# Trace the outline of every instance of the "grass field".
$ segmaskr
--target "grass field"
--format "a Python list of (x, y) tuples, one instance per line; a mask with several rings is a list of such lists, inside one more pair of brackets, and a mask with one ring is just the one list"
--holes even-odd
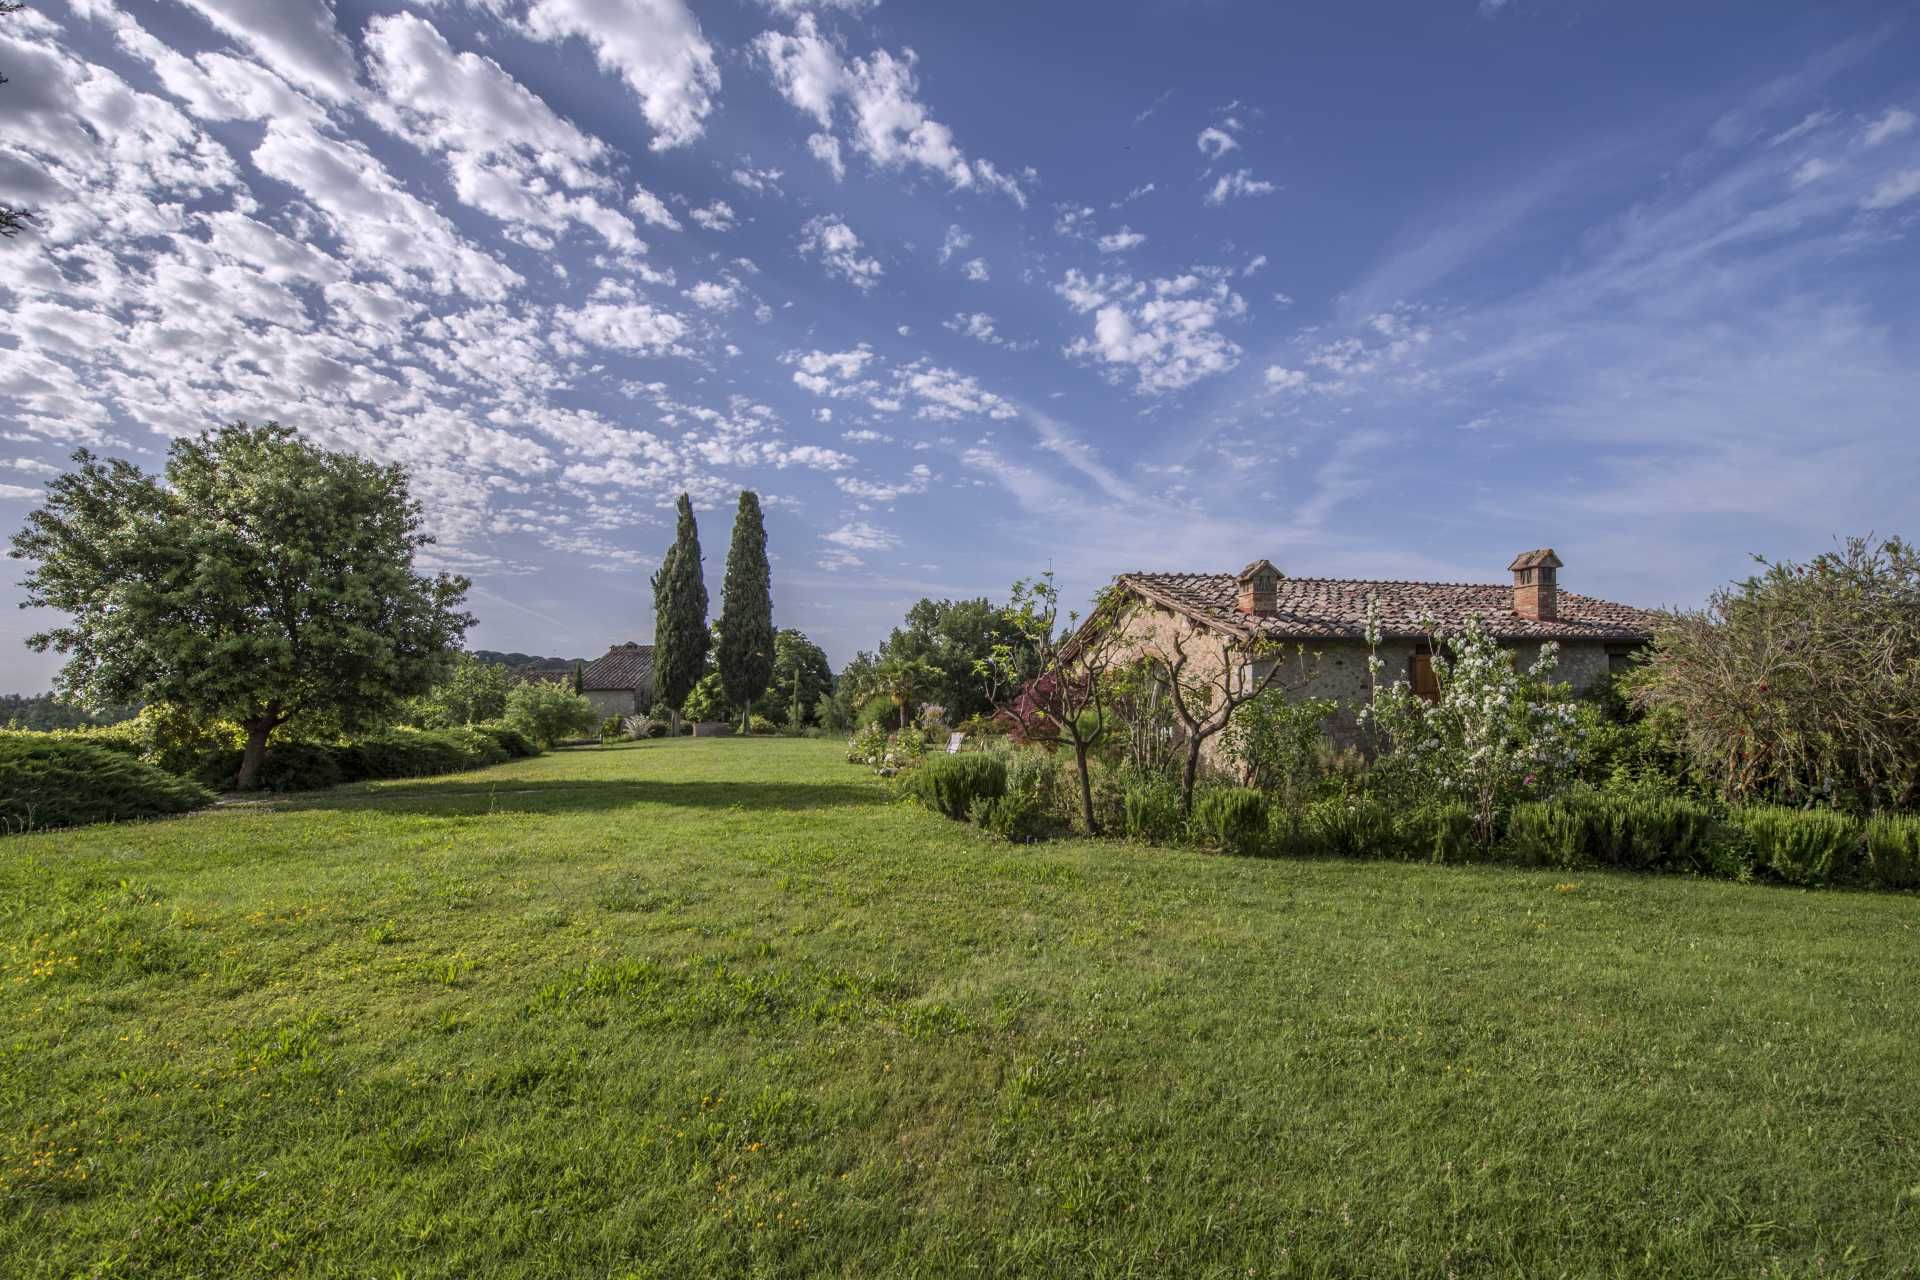
[(1920, 899), (1657, 878), (1325, 861), (1254, 861), (1086, 841), (1013, 848), (889, 799), (830, 742), (698, 740), (576, 750), (446, 779), (364, 786), (154, 823), (13, 838), (0, 843), (0, 1269), (6, 1276), (1650, 1276), (1914, 1276), (1920, 1267)]

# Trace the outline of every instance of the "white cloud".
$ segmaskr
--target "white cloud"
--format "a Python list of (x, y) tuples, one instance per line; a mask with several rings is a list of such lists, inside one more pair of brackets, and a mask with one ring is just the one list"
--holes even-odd
[(689, 216), (695, 222), (709, 231), (724, 232), (732, 230), (737, 224), (735, 214), (731, 207), (724, 201), (716, 199), (706, 207), (693, 210)]
[(685, 145), (700, 137), (721, 85), (713, 50), (684, 0), (532, 0), (524, 28), (536, 38), (555, 42), (577, 36), (592, 46), (601, 66), (620, 75), (641, 102), (642, 114), (655, 134), (650, 147), (659, 151)]
[(1210, 159), (1216, 159), (1239, 147), (1239, 143), (1231, 134), (1217, 127), (1209, 126), (1201, 131), (1197, 138), (1198, 149)]
[(1792, 186), (1799, 187), (1814, 182), (1835, 172), (1836, 165), (1817, 156), (1806, 160), (1796, 168), (1791, 177)]
[(739, 302), (739, 286), (731, 280), (724, 282), (702, 281), (685, 292), (690, 301), (706, 310), (723, 312), (733, 309)]
[(1243, 168), (1220, 177), (1205, 197), (1205, 204), (1217, 206), (1232, 198), (1264, 196), (1273, 192), (1277, 189), (1273, 183), (1252, 178), (1250, 170)]
[[(921, 495), (927, 492), (932, 479), (931, 469), (926, 464), (916, 464), (910, 471), (906, 479), (898, 483), (880, 483), (849, 476), (836, 477), (835, 484), (843, 492), (862, 501), (891, 504), (903, 497)], [(883, 441), (889, 437), (876, 436)], [(849, 437), (860, 433), (848, 433)], [(871, 436), (878, 433), (864, 433)]]
[(1124, 225), (1120, 231), (1101, 236), (1096, 243), (1100, 253), (1121, 253), (1130, 251), (1146, 241), (1147, 237), (1144, 233), (1136, 232)]
[(858, 391), (857, 387), (836, 385), (853, 383), (876, 357), (870, 347), (863, 343), (850, 350), (839, 352), (816, 350), (808, 352), (789, 352), (781, 357), (782, 362), (796, 366), (792, 381), (817, 395), (847, 395)]
[(1308, 375), (1303, 371), (1292, 369), (1277, 365), (1267, 367), (1264, 376), (1265, 384), (1273, 390), (1292, 390), (1304, 387), (1308, 381)]
[(678, 232), (682, 226), (659, 197), (643, 187), (636, 188), (627, 205), (650, 224)]
[(939, 261), (944, 265), (957, 252), (968, 248), (972, 242), (972, 236), (957, 225), (951, 225), (946, 232), (939, 254)]
[(0, 483), (0, 499), (45, 499), (45, 491), (36, 488), (8, 483)]
[(844, 179), (846, 171), (840, 141), (830, 134), (817, 132), (810, 135), (807, 140), (807, 146), (810, 153), (830, 170), (836, 182)]
[(1870, 210), (1888, 209), (1920, 195), (1920, 169), (1908, 169), (1891, 175), (1878, 184), (1863, 203), (1863, 207)]
[(258, 54), (266, 65), (289, 82), (331, 102), (344, 103), (356, 96), (356, 70), (352, 51), (338, 29), (331, 0), (274, 0), (273, 4), (252, 0), (183, 0), (223, 33), (238, 39)]
[(734, 183), (756, 194), (780, 194), (779, 182), (784, 175), (782, 170), (769, 168), (758, 169), (746, 165), (733, 169), (730, 176)]
[(1246, 302), (1219, 279), (1196, 273), (1138, 283), (1126, 276), (1089, 278), (1071, 270), (1055, 289), (1076, 311), (1094, 313), (1094, 335), (1074, 340), (1065, 350), (1069, 356), (1133, 369), (1139, 394), (1156, 394), (1181, 389), (1203, 378), (1226, 372), (1236, 365), (1243, 350), (1217, 330), (1220, 321), (1245, 314)]
[(1916, 117), (1914, 113), (1899, 107), (1889, 107), (1880, 118), (1868, 126), (1862, 134), (1862, 141), (1869, 148), (1909, 132), (1915, 127)]
[(985, 282), (991, 277), (988, 265), (984, 259), (976, 257), (966, 262), (963, 268), (965, 278), (972, 282)]
[(850, 551), (879, 551), (891, 549), (899, 545), (898, 537), (865, 521), (855, 521), (822, 535), (822, 540), (837, 547)]
[(869, 429), (862, 428), (850, 430), (843, 432), (841, 437), (844, 441), (852, 443), (892, 443), (894, 438), (884, 433)]
[(1259, 254), (1249, 261), (1240, 273), (1243, 277), (1252, 275), (1263, 268), (1269, 263), (1266, 254)]
[(680, 341), (687, 335), (687, 324), (675, 315), (639, 302), (596, 302), (577, 308), (559, 310), (555, 317), (567, 330), (582, 340), (597, 346), (649, 355), (677, 353)]
[(910, 50), (900, 57), (882, 48), (866, 58), (844, 60), (832, 41), (821, 34), (812, 13), (799, 13), (792, 35), (771, 30), (754, 39), (754, 54), (767, 65), (777, 88), (789, 102), (816, 122), (820, 130), (809, 138), (809, 149), (833, 171), (837, 180), (845, 174), (835, 130), (840, 100), (846, 101), (851, 119), (850, 137), (854, 147), (878, 169), (924, 168), (942, 175), (954, 189), (999, 190), (1024, 208), (1027, 200), (1018, 177), (1003, 172), (988, 160), (968, 160), (948, 126), (933, 118), (918, 96), (919, 88), (914, 69), (918, 57)]
[(758, 0), (762, 5), (776, 13), (793, 17), (810, 9), (834, 9), (857, 12), (876, 7), (880, 4), (882, 0)]
[(804, 224), (799, 248), (802, 254), (818, 257), (829, 273), (838, 275), (861, 290), (871, 289), (885, 271), (877, 259), (860, 256), (862, 241), (843, 221), (822, 214)]
[(958, 313), (950, 320), (943, 322), (943, 327), (949, 330), (991, 345), (1003, 345), (1005, 340), (997, 335), (992, 317), (985, 313)]
[(520, 276), (467, 241), (442, 214), (405, 191), (387, 170), (360, 144), (322, 136), (296, 123), (270, 122), (264, 137), (252, 154), (253, 163), (264, 173), (300, 190), (324, 215), (349, 257), (365, 269), (406, 285), (423, 281), (436, 292), (461, 291), (480, 298), (496, 299), (523, 282)]
[[(554, 230), (573, 220), (594, 230), (616, 249), (643, 249), (630, 221), (592, 195), (615, 185), (597, 170), (607, 149), (553, 113), (546, 103), (510, 77), (495, 61), (470, 53), (456, 54), (430, 22), (408, 13), (374, 18), (366, 34), (370, 74), (381, 95), (367, 107), (372, 119), (428, 154), (444, 154), (455, 191), (462, 202), (512, 224)], [(555, 183), (582, 193), (569, 195), (553, 189)]]

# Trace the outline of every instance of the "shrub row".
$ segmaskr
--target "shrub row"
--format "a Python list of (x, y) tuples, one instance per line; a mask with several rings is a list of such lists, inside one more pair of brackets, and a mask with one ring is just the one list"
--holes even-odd
[[(1874, 885), (1890, 888), (1920, 888), (1920, 815), (1880, 815), (1867, 822), (1837, 812), (1756, 806), (1721, 814), (1709, 805), (1682, 797), (1586, 792), (1514, 807), (1498, 845), (1484, 850), (1473, 841), (1470, 811), (1458, 802), (1402, 809), (1368, 796), (1332, 798), (1294, 809), (1271, 805), (1263, 792), (1223, 787), (1199, 795), (1184, 835), (1195, 842), (1239, 854), (1275, 856), (1325, 855), (1450, 863), (1477, 860), (1563, 868), (1596, 867), (1685, 872), (1741, 879), (1757, 874), (1795, 885)], [(1177, 811), (1153, 787), (1130, 790), (1126, 802), (1128, 835), (1162, 840), (1177, 830)]]
[(184, 813), (211, 804), (215, 797), (204, 787), (144, 762), (124, 750), (71, 737), (23, 733), (0, 733), (0, 829), (10, 832)]
[[(441, 731), (395, 729), (340, 743), (291, 740), (270, 745), (260, 775), (261, 788), (274, 791), (316, 790), (355, 781), (423, 777), (473, 769), (539, 754), (539, 749), (523, 732), (511, 725), (492, 723)], [(240, 767), (239, 752), (226, 752), (218, 763), (218, 785), (230, 783)]]

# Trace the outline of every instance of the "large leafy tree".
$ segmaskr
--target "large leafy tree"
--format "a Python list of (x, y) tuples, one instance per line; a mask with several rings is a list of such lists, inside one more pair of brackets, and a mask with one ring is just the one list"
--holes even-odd
[(764, 523), (758, 497), (751, 490), (741, 492), (724, 575), (721, 610), (717, 628), (717, 664), (729, 705), (739, 710), (744, 728), (754, 702), (766, 692), (773, 675), (774, 643), (770, 579)]
[(272, 732), (296, 715), (322, 716), (348, 730), (385, 716), (400, 699), (428, 690), (473, 619), (460, 609), (470, 583), (460, 576), (415, 574), (413, 556), (430, 542), (403, 469), (312, 446), (290, 429), (271, 422), (259, 427), (240, 423), (173, 443), (163, 481), (126, 462), (75, 452), (78, 469), (49, 482), (47, 502), (12, 539), (12, 556), (35, 563), (24, 581), (28, 604), (64, 610), (71, 620), (28, 638), (29, 647), (70, 655), (56, 684), (84, 703), (161, 702), (239, 722), (247, 736), (237, 786), (253, 786)]
[(768, 703), (783, 708), (787, 723), (795, 727), (804, 725), (821, 697), (832, 690), (833, 677), (826, 653), (798, 629), (784, 629), (776, 632), (771, 686), (767, 691)]
[(501, 718), (505, 713), (508, 697), (515, 683), (512, 672), (502, 664), (483, 661), (471, 653), (461, 652), (454, 655), (450, 668), (422, 700), (427, 713), (436, 725), (462, 726)]
[(655, 617), (654, 669), (655, 697), (667, 706), (677, 733), (680, 708), (705, 672), (711, 639), (707, 618), (709, 602), (703, 572), (697, 525), (689, 496), (684, 493), (678, 498), (676, 539), (653, 578)]
[(923, 598), (910, 608), (901, 627), (895, 627), (880, 650), (880, 658), (921, 659), (940, 673), (930, 696), (945, 708), (953, 723), (992, 710), (987, 687), (978, 672), (979, 664), (990, 657), (997, 642), (1025, 643), (1005, 610), (984, 598), (954, 601)]

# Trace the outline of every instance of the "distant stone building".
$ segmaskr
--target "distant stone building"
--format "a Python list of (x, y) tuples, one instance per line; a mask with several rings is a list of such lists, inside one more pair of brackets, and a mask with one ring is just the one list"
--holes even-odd
[[(1420, 696), (1437, 697), (1428, 617), (1443, 631), (1460, 631), (1471, 616), (1524, 667), (1536, 660), (1543, 641), (1560, 645), (1556, 677), (1580, 692), (1630, 663), (1634, 654), (1651, 641), (1658, 617), (1651, 611), (1557, 590), (1558, 556), (1549, 548), (1526, 552), (1511, 562), (1512, 585), (1290, 578), (1263, 558), (1232, 574), (1134, 572), (1121, 575), (1114, 585), (1141, 605), (1128, 620), (1139, 650), (1163, 648), (1174, 631), (1189, 639), (1189, 649), (1218, 675), (1222, 638), (1232, 651), (1257, 640), (1281, 642), (1290, 652), (1278, 661), (1295, 663), (1294, 645), (1306, 647), (1308, 677), (1292, 696), (1336, 699), (1341, 705), (1326, 727), (1337, 742), (1353, 743), (1357, 736), (1355, 713), (1370, 695), (1365, 629), (1369, 597), (1378, 600), (1383, 684), (1405, 680)], [(1248, 673), (1257, 679), (1276, 658), (1256, 662)]]
[(629, 642), (611, 647), (607, 653), (587, 666), (582, 676), (582, 692), (600, 717), (631, 715), (649, 710), (654, 702), (653, 646)]

